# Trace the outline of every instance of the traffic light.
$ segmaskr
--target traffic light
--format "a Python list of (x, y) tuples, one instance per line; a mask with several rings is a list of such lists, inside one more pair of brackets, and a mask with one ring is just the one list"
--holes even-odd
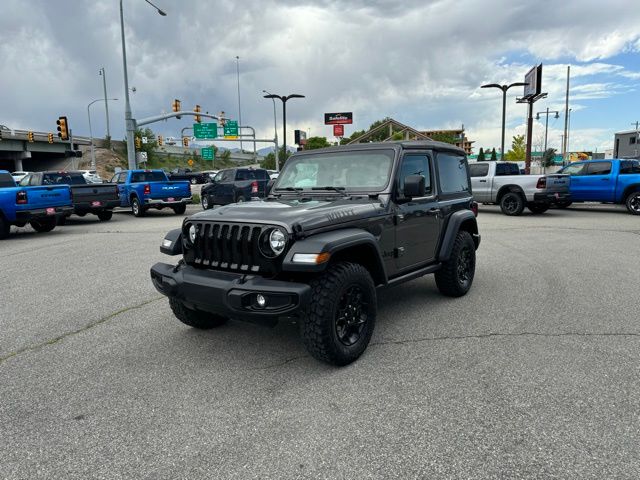
[(225, 114), (224, 110), (219, 113), (219, 124), (222, 126), (224, 126), (226, 122), (226, 119), (224, 118)]
[(57, 125), (58, 137), (62, 140), (68, 140), (69, 138), (69, 128), (67, 118), (66, 116), (62, 116), (56, 121)]
[(48, 133), (48, 143), (53, 144), (54, 142), (54, 140), (53, 133)]
[(141, 138), (136, 136), (135, 139), (135, 145), (136, 149), (140, 149), (141, 147)]
[(189, 138), (185, 136), (184, 138), (183, 136), (182, 142), (183, 140), (183, 145), (184, 147), (188, 147), (189, 145)]
[[(181, 101), (178, 99), (174, 99), (173, 103), (172, 104), (172, 110), (173, 112), (177, 112), (181, 111)], [(180, 116), (176, 116), (177, 119), (179, 119), (182, 117)]]
[(163, 137), (162, 135), (158, 135), (157, 138), (157, 142), (158, 146), (163, 146)]
[[(194, 109), (194, 112), (199, 113), (201, 112), (201, 108), (200, 105), (196, 105)], [(195, 115), (195, 120), (197, 123), (201, 123), (201, 116), (199, 115)]]
[(29, 142), (34, 142), (34, 135), (33, 131), (28, 131), (27, 133), (27, 137)]

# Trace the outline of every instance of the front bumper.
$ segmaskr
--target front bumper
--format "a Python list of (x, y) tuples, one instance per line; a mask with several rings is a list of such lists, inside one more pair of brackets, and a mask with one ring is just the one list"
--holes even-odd
[(145, 206), (154, 207), (158, 208), (165, 207), (177, 206), (183, 204), (192, 204), (192, 196), (188, 196), (190, 197), (186, 197), (179, 199), (175, 199), (171, 201), (164, 199), (153, 199), (145, 198), (144, 201)]
[[(311, 290), (310, 286), (306, 284), (266, 279), (260, 276), (200, 269), (183, 264), (175, 266), (164, 263), (156, 263), (150, 270), (152, 282), (157, 290), (168, 297), (180, 300), (189, 308), (206, 311), (228, 317), (260, 323), (274, 323), (279, 316), (296, 316), (309, 301)], [(266, 299), (266, 306), (258, 307), (256, 298), (259, 293)]]
[(539, 193), (534, 193), (534, 202), (551, 204), (562, 203), (566, 202), (571, 201), (571, 194), (567, 192), (543, 192)]
[(72, 214), (75, 209), (71, 206), (57, 206), (59, 207), (54, 207), (38, 209), (24, 210), (16, 212), (16, 222), (25, 223), (31, 220), (47, 217), (52, 217), (67, 216)]

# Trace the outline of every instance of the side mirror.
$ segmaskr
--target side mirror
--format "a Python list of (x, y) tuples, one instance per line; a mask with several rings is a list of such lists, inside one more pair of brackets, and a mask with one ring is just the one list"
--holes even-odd
[(270, 179), (267, 184), (266, 186), (265, 195), (269, 195), (272, 188), (275, 182), (275, 180), (274, 179)]
[(425, 177), (421, 175), (410, 175), (405, 178), (404, 185), (404, 189), (403, 193), (405, 197), (410, 198), (417, 197), (421, 197), (425, 196), (426, 191), (425, 182)]

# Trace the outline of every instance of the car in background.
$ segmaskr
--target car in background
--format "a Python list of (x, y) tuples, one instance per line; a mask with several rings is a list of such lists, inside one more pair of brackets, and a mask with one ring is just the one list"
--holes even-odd
[(218, 174), (219, 170), (206, 170), (201, 172), (209, 177), (206, 181), (206, 183), (210, 183), (217, 174)]
[(16, 172), (12, 172), (11, 175), (16, 183), (20, 182), (23, 178), (33, 172), (23, 171), (14, 171)]
[(267, 185), (270, 180), (267, 170), (259, 168), (258, 169), (243, 167), (220, 170), (212, 182), (204, 186), (201, 191), (201, 203), (204, 210), (210, 209), (215, 205), (226, 205), (250, 200), (255, 197), (262, 198), (267, 195)]
[(279, 174), (280, 173), (275, 170), (267, 170), (267, 171), (269, 175), (270, 179), (274, 180), (278, 178)]
[(83, 176), (87, 182), (88, 183), (103, 183), (103, 180), (99, 175), (96, 170), (78, 170)]
[(168, 178), (172, 181), (183, 180), (189, 181), (192, 185), (199, 184), (207, 183), (210, 177), (203, 172), (199, 171), (194, 171), (189, 168), (175, 168), (167, 174)]

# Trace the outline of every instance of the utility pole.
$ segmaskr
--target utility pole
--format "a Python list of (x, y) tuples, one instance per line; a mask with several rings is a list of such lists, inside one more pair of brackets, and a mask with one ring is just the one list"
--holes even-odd
[(569, 96), (570, 74), (570, 66), (567, 66), (567, 76), (566, 89), (565, 112), (565, 121), (564, 132), (562, 153), (563, 157), (563, 166), (567, 164), (567, 144), (568, 130), (569, 100)]
[(635, 124), (635, 151), (635, 157), (638, 158), (638, 141), (640, 140), (639, 135), (639, 126), (640, 122), (636, 121)]
[[(239, 126), (243, 125), (242, 123), (241, 108), (240, 83), (239, 64), (239, 56), (236, 56), (237, 76), (237, 85), (238, 107), (238, 114)], [(240, 147), (241, 153), (243, 150), (243, 144), (241, 139), (240, 141)]]
[(106, 136), (105, 140), (106, 140), (108, 146), (110, 146), (111, 135), (110, 134), (110, 125), (107, 94), (106, 81), (106, 74), (103, 66), (98, 73), (102, 76), (103, 81), (104, 101), (105, 106), (106, 118)]

